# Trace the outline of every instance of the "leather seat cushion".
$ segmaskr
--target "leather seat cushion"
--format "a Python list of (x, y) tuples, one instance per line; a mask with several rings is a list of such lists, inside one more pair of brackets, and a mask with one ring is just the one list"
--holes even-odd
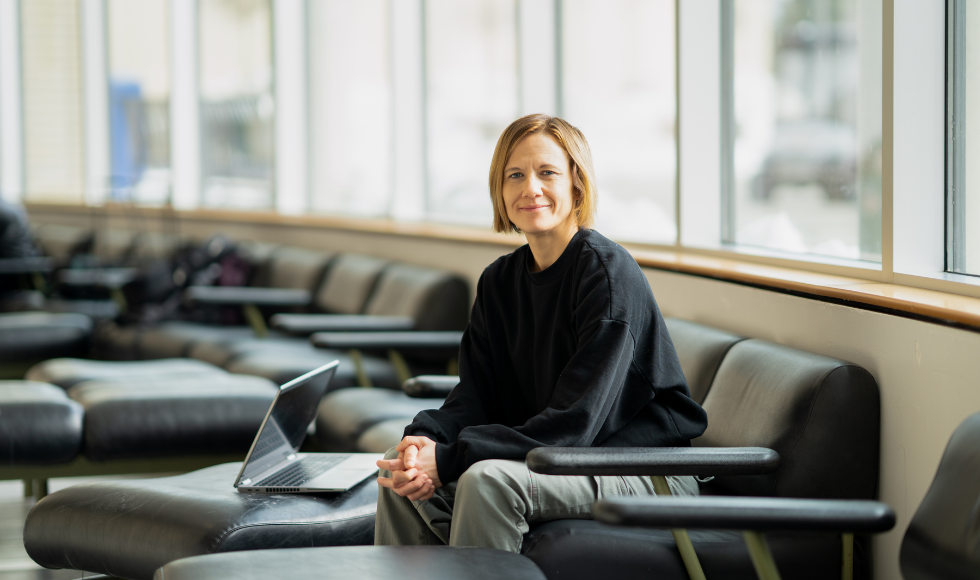
[(0, 381), (0, 464), (7, 466), (55, 464), (70, 462), (80, 453), (82, 442), (83, 409), (81, 405), (70, 399), (61, 388), (46, 383), (30, 381)]
[(101, 460), (240, 453), (244, 455), (248, 450), (277, 390), (276, 384), (255, 376), (222, 374), (204, 377), (146, 379), (132, 382), (89, 381), (75, 385), (68, 390), (69, 396), (85, 408), (83, 453), (91, 460)]
[(63, 356), (77, 356), (85, 353), (92, 330), (92, 323), (90, 318), (84, 315), (67, 313), (59, 314), (43, 312), (0, 313), (0, 362), (19, 362)]
[(423, 410), (438, 408), (444, 403), (442, 399), (424, 399), (412, 398), (399, 391), (385, 389), (347, 388), (328, 393), (322, 400), (318, 409), (316, 424), (316, 434), (318, 442), (327, 450), (353, 450), (360, 436), (369, 428), (385, 420), (411, 418)]
[(113, 381), (137, 381), (162, 377), (169, 379), (203, 376), (226, 375), (226, 371), (222, 369), (197, 360), (182, 358), (142, 361), (102, 361), (72, 358), (58, 358), (41, 362), (29, 369), (25, 377), (30, 380), (52, 383), (67, 389), (81, 382), (92, 380)]
[(164, 323), (142, 331), (139, 336), (137, 351), (140, 358), (145, 359), (174, 358), (187, 356), (190, 349), (196, 343), (209, 340), (224, 340), (238, 338), (245, 338), (254, 336), (253, 330), (246, 326), (219, 326), (183, 321), (173, 321)]
[[(244, 354), (233, 359), (225, 367), (229, 372), (254, 375), (264, 377), (278, 384), (282, 384), (334, 360), (340, 361), (337, 371), (328, 388), (331, 390), (358, 385), (354, 366), (347, 353), (315, 348), (308, 344), (303, 347), (261, 350)], [(399, 382), (396, 371), (387, 359), (366, 355), (362, 357), (366, 373), (371, 377), (372, 385), (392, 389), (398, 388)]]
[(454, 580), (462, 578), (473, 580), (542, 580), (546, 578), (534, 563), (519, 555), (493, 549), (434, 546), (372, 546), (282, 550), (271, 552), (248, 552), (196, 557), (171, 563), (158, 571), (154, 578), (158, 580), (215, 580), (225, 578), (252, 580), (282, 577), (284, 573), (293, 580), (334, 580), (355, 578), (361, 580), (387, 580), (392, 577), (392, 570), (398, 570), (396, 577), (402, 580)]
[[(72, 568), (132, 579), (150, 579), (157, 568), (178, 559), (197, 555), (246, 550), (322, 546), (368, 545), (373, 543), (377, 493), (377, 482), (371, 477), (348, 492), (336, 494), (250, 494), (237, 492), (233, 484), (242, 464), (228, 463), (173, 477), (83, 483), (56, 492), (39, 501), (29, 514), (24, 529), (24, 545), (32, 560), (48, 568)], [(273, 557), (278, 551), (257, 552), (264, 558)], [(237, 574), (222, 574), (220, 578), (236, 578)]]
[[(590, 520), (558, 520), (539, 526), (526, 535), (522, 552), (542, 569), (548, 578), (567, 580), (605, 578), (647, 580), (651, 578), (685, 580), (688, 576), (669, 530), (647, 529), (609, 526)], [(841, 577), (841, 539), (839, 534), (810, 534), (776, 532), (765, 534), (782, 577), (806, 580), (823, 580)], [(757, 577), (740, 531), (689, 530), (689, 534), (707, 578), (724, 578), (728, 580), (756, 580)], [(870, 579), (869, 561), (864, 542), (855, 542), (855, 579)]]
[(93, 335), (94, 351), (98, 357), (108, 360), (120, 361), (135, 360), (139, 358), (138, 345), (140, 329), (134, 326), (121, 326), (108, 322), (99, 325)]
[(681, 319), (665, 318), (665, 322), (678, 356), (693, 399), (699, 404), (703, 402), (720, 365), (730, 348), (745, 338), (727, 332)]
[(382, 421), (368, 428), (359, 436), (355, 445), (355, 450), (359, 452), (384, 453), (399, 443), (403, 437), (405, 427), (413, 421), (414, 417), (406, 416)]
[(280, 335), (279, 333), (271, 333), (267, 338), (259, 338), (254, 336), (204, 340), (193, 344), (188, 351), (189, 357), (222, 367), (226, 366), (237, 357), (248, 354), (276, 349), (293, 349), (310, 350), (314, 348), (307, 339)]

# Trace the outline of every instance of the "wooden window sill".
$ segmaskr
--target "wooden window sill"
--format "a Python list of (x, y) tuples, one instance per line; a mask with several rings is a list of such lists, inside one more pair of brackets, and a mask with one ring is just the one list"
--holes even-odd
[[(866, 308), (980, 330), (980, 298), (898, 284), (889, 284), (876, 281), (680, 251), (663, 251), (632, 248), (631, 252), (639, 264), (644, 267), (704, 277), (839, 302), (859, 308)], [(365, 219), (312, 215), (287, 216), (270, 211), (240, 211), (213, 209), (178, 211), (167, 208), (137, 208), (127, 205), (109, 205), (98, 207), (58, 204), (26, 203), (27, 212), (40, 214), (51, 213), (130, 217), (136, 212), (148, 218), (173, 219), (189, 222), (222, 221), (293, 227), (325, 228), (356, 232), (428, 238), (447, 241), (497, 245), (513, 249), (525, 243), (523, 236), (493, 233), (490, 229), (427, 223), (405, 223), (382, 219)]]

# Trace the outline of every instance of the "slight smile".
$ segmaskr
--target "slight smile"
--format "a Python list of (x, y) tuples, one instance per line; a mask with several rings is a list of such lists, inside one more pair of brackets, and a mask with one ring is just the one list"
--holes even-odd
[(519, 208), (520, 211), (536, 211), (547, 208), (552, 207), (549, 205), (536, 205), (532, 206), (528, 206)]

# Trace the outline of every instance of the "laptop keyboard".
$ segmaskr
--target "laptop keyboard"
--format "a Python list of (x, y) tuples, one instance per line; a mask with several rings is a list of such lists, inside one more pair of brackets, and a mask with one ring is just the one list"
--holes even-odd
[(314, 478), (320, 475), (332, 467), (347, 459), (350, 455), (343, 454), (339, 455), (321, 455), (307, 456), (276, 473), (255, 484), (257, 486), (295, 486)]

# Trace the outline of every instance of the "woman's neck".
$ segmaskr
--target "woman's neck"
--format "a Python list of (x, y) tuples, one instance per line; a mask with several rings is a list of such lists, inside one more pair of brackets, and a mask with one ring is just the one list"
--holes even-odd
[(540, 272), (551, 266), (561, 255), (571, 240), (579, 230), (578, 225), (573, 222), (567, 225), (560, 226), (546, 232), (531, 234), (525, 233), (526, 238), (534, 260), (533, 272)]

